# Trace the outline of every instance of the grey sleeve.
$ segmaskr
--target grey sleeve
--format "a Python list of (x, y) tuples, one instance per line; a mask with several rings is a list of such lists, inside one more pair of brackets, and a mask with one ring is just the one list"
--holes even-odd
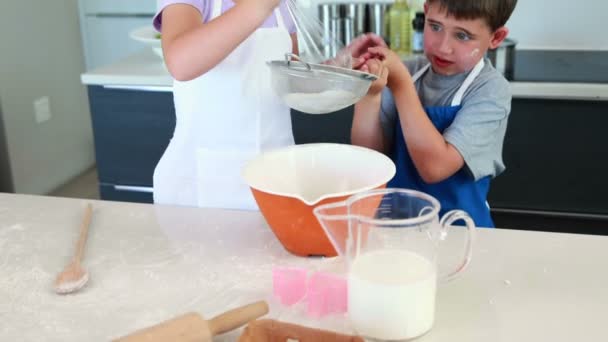
[(504, 137), (506, 132), (508, 116), (511, 108), (511, 93), (509, 83), (501, 77), (494, 77), (472, 89), (465, 97), (462, 102), (462, 106), (453, 122), (444, 132), (443, 137), (458, 150), (463, 157), (466, 165), (476, 181), (487, 176), (495, 177), (505, 169), (502, 159), (502, 150)]

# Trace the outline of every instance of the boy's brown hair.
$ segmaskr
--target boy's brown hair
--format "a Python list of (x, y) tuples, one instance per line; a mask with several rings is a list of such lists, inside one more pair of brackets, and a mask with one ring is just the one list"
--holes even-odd
[(438, 3), (441, 10), (446, 10), (448, 15), (450, 15), (457, 19), (472, 20), (480, 18), (486, 21), (492, 32), (505, 25), (512, 13), (518, 0), (427, 0), (428, 5)]

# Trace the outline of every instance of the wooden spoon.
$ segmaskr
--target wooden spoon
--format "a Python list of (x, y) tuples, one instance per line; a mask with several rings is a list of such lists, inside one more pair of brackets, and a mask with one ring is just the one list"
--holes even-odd
[(81, 265), (81, 261), (84, 253), (84, 249), (87, 238), (92, 215), (92, 204), (88, 202), (85, 212), (83, 220), (81, 224), (80, 235), (76, 245), (76, 251), (72, 260), (58, 276), (55, 282), (55, 291), (59, 294), (66, 294), (74, 292), (82, 288), (87, 282), (89, 278), (86, 270)]

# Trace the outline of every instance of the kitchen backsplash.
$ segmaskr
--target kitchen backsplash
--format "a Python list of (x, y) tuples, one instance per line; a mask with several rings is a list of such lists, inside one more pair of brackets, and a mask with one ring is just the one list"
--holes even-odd
[[(604, 25), (608, 8), (608, 1), (602, 0), (580, 0), (575, 3), (569, 0), (519, 0), (512, 16), (507, 25), (511, 31), (511, 36), (519, 41), (518, 49), (570, 50), (595, 50), (608, 51), (608, 35), (604, 33)], [(322, 3), (393, 3), (395, 0), (373, 0), (369, 1), (355, 0), (348, 1), (340, 0), (298, 0), (304, 5), (309, 4), (313, 6)], [(424, 2), (423, 0), (409, 0), (417, 3)]]
[(608, 83), (608, 51), (566, 50), (516, 50), (514, 77), (514, 81), (568, 82), (599, 83)]

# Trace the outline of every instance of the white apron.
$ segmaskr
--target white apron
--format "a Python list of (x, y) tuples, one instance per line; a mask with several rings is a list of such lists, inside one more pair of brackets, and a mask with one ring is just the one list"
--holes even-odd
[[(258, 210), (249, 188), (241, 177), (242, 166), (261, 151), (294, 144), (289, 107), (282, 104), (270, 87), (270, 70), (266, 64), (267, 60), (283, 60), (285, 52), (291, 52), (292, 42), (278, 7), (274, 11), (277, 21), (277, 28), (259, 28), (213, 69), (193, 80), (184, 82), (174, 81), (174, 98), (176, 114), (176, 128), (172, 139), (154, 171), (154, 203), (234, 209)], [(222, 13), (222, 0), (214, 0), (211, 21)]]

